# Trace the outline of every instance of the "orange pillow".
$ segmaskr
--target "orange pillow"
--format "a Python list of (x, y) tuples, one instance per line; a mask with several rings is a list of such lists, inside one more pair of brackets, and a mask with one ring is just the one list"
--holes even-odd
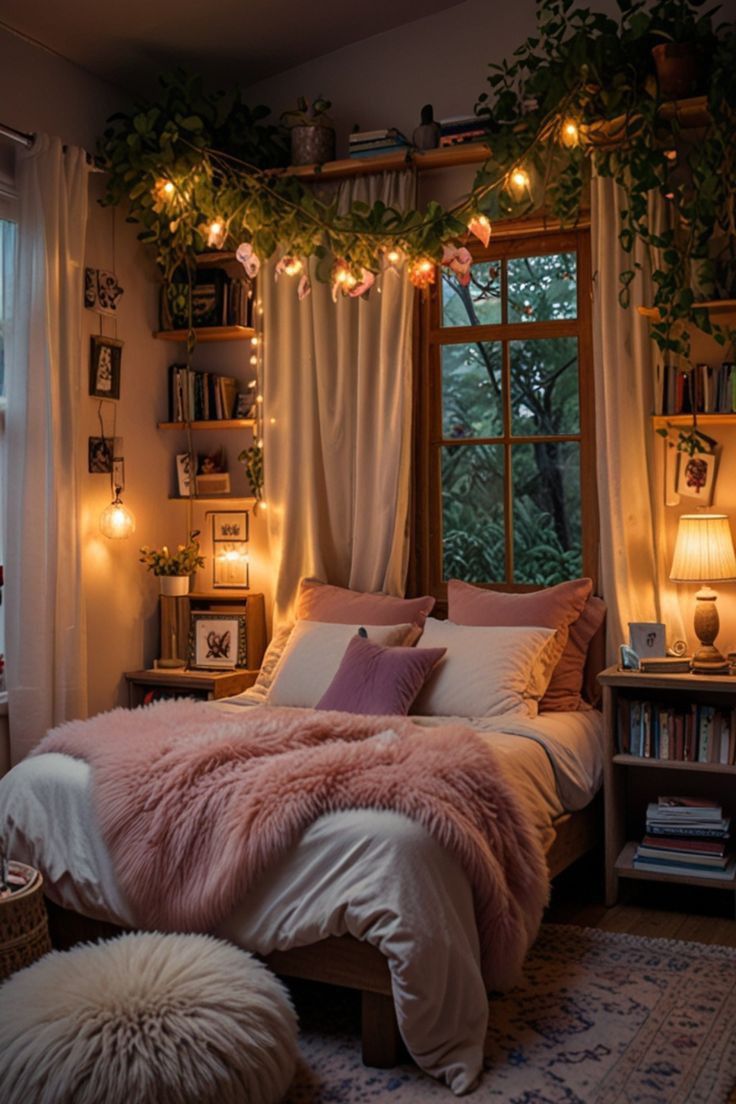
[(566, 652), (572, 624), (580, 619), (592, 592), (592, 579), (580, 578), (537, 591), (522, 593), (507, 593), (483, 588), (457, 580), (448, 581), (448, 619), (458, 624), (482, 626), (538, 626), (555, 629), (555, 635), (547, 651), (546, 659), (549, 684), (540, 705), (540, 710), (573, 710), (584, 708), (580, 694), (583, 676), (584, 656), (580, 667), (579, 681), (572, 657), (566, 657), (560, 671), (560, 663)]

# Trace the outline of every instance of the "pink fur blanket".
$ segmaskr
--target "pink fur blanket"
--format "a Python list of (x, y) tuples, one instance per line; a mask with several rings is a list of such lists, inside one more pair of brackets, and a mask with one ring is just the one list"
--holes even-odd
[(513, 983), (537, 931), (549, 891), (544, 851), (524, 806), (503, 778), (496, 756), (479, 735), (460, 725), (423, 729), (408, 720), (296, 709), (258, 707), (235, 714), (190, 701), (165, 701), (132, 711), (120, 709), (87, 720), (67, 723), (49, 733), (36, 752), (61, 752), (89, 761), (93, 772), (95, 809), (118, 881), (141, 927), (163, 930), (206, 931), (216, 926), (245, 898), (258, 877), (296, 843), (305, 829), (325, 812), (361, 808), (392, 810), (417, 821), (461, 863), (472, 885), (486, 984), (499, 989)]

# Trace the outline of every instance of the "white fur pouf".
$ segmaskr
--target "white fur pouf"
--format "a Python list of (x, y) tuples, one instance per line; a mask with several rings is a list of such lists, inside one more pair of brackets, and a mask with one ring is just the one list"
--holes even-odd
[(275, 1104), (282, 1099), (294, 1075), (297, 1049), (297, 1020), (284, 986), (249, 953), (205, 935), (141, 933), (50, 954), (7, 980), (0, 988), (0, 1098), (4, 1104), (246, 1104)]

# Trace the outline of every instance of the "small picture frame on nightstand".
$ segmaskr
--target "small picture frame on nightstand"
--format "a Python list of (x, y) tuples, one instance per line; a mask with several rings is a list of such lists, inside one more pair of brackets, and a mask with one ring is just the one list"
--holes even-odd
[(664, 623), (652, 622), (645, 622), (641, 623), (629, 623), (630, 645), (640, 660), (644, 658), (663, 657), (666, 653), (666, 629)]
[(247, 667), (246, 628), (246, 616), (240, 614), (192, 611), (189, 653), (190, 666), (194, 669), (207, 670), (230, 670)]

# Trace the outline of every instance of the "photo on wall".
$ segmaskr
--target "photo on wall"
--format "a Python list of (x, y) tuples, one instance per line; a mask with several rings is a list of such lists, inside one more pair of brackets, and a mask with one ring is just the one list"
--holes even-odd
[(234, 669), (238, 667), (246, 667), (246, 617), (241, 614), (225, 614), (194, 611), (191, 615), (190, 652), (190, 666), (196, 669)]
[(89, 396), (116, 400), (120, 398), (121, 374), (121, 362), (123, 342), (119, 340), (101, 335), (91, 336), (90, 357)]
[(677, 490), (679, 496), (693, 500), (705, 506), (710, 506), (713, 500), (717, 461), (716, 453), (697, 453), (691, 456), (681, 455), (680, 460)]
[(123, 439), (119, 437), (105, 437), (97, 436), (88, 438), (88, 473), (93, 474), (112, 474), (116, 460), (123, 457)]

